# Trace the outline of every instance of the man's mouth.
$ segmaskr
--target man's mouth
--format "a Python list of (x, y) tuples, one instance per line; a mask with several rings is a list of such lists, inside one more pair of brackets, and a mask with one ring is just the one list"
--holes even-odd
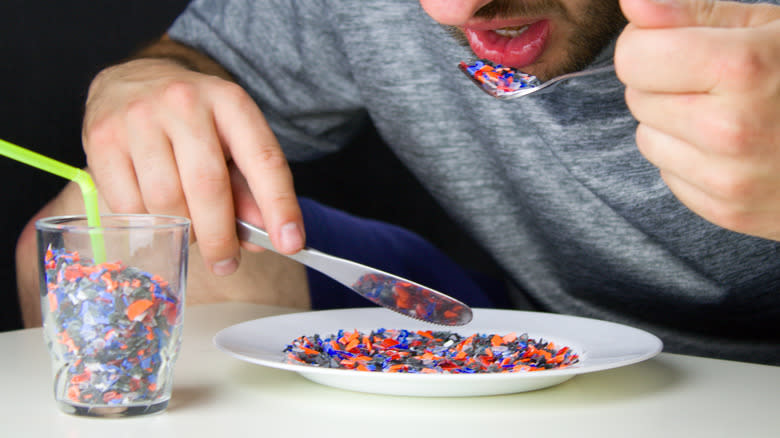
[(550, 33), (550, 24), (548, 20), (542, 20), (522, 25), (508, 26), (490, 29), (483, 26), (466, 27), (462, 29), (471, 48), (478, 58), (487, 59), (495, 63), (516, 68), (522, 68), (536, 61), (544, 50)]

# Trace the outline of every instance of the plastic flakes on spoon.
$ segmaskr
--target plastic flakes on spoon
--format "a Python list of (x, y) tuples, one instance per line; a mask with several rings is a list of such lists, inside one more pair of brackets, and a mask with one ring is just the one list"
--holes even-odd
[(519, 90), (533, 88), (540, 86), (541, 82), (536, 76), (520, 72), (513, 68), (500, 65), (494, 65), (488, 61), (483, 60), (479, 60), (472, 63), (460, 62), (459, 67), (464, 73), (468, 74), (471, 79), (492, 95), (499, 97), (503, 95), (511, 94)]

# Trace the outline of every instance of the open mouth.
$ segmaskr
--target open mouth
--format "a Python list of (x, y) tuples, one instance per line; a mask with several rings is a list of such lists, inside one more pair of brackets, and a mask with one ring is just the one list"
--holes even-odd
[(472, 49), (477, 57), (490, 60), (495, 63), (516, 68), (521, 68), (535, 62), (544, 51), (550, 32), (550, 25), (548, 20), (541, 20), (529, 24), (489, 29), (470, 27), (463, 28), (464, 33)]

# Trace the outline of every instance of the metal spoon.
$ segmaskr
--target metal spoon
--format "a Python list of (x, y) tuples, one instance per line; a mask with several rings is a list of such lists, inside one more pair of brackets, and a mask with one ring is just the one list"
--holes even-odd
[[(305, 248), (297, 253), (291, 255), (281, 254), (320, 272), (346, 286), (372, 302), (409, 317), (447, 326), (465, 325), (472, 320), (472, 310), (463, 303), (442, 293), (400, 277), (355, 262), (330, 255), (311, 248)], [(266, 231), (237, 219), (237, 232), (240, 239), (276, 252)]]
[[(540, 81), (536, 76), (520, 72), (516, 69), (493, 64), (489, 61), (480, 60), (469, 64), (462, 61), (459, 65), (460, 70), (465, 74), (486, 93), (496, 98), (504, 100), (512, 99), (536, 93), (546, 92), (552, 89), (554, 85), (569, 79), (614, 71), (614, 65), (605, 66), (561, 75), (544, 82)], [(511, 82), (505, 79), (511, 75)]]

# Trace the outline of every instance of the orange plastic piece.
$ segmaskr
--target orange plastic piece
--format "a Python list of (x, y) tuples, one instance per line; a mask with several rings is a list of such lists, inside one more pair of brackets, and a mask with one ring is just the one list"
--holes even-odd
[(58, 308), (58, 300), (56, 294), (52, 293), (53, 292), (48, 292), (47, 294), (49, 306), (50, 311), (53, 312)]
[(312, 355), (318, 355), (319, 353), (318, 351), (308, 348), (304, 346), (299, 347), (307, 354)]
[(128, 306), (126, 310), (126, 314), (129, 320), (134, 321), (136, 320), (153, 305), (152, 301), (145, 299), (141, 299), (132, 303)]
[(360, 343), (361, 342), (357, 339), (352, 339), (349, 343), (345, 348), (345, 350), (350, 351), (356, 348)]

